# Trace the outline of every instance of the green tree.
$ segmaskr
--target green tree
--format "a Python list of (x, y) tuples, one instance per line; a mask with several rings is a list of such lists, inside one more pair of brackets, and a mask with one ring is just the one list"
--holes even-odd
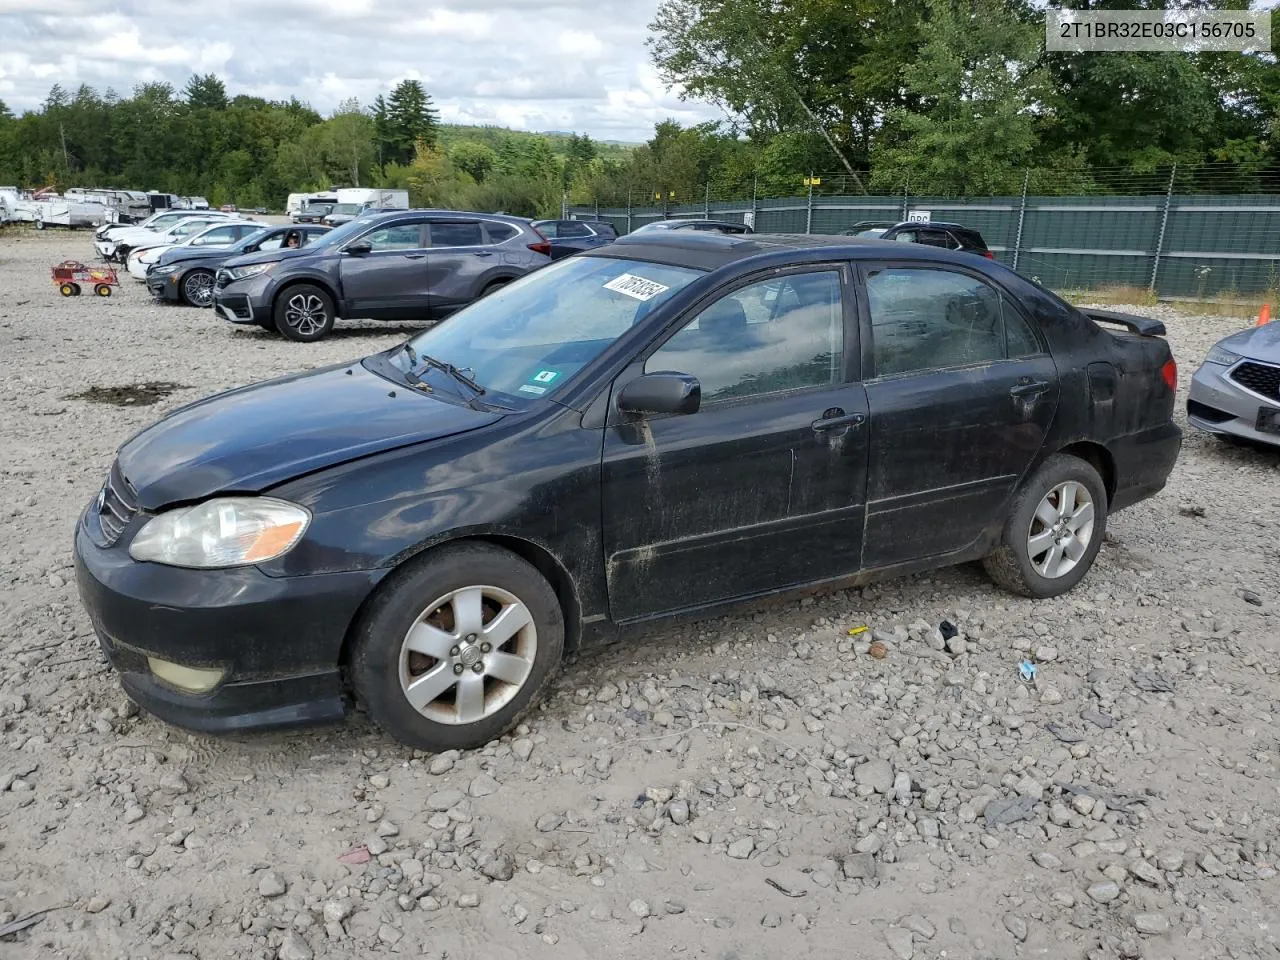
[(377, 153), (374, 142), (374, 121), (360, 110), (358, 100), (350, 99), (340, 104), (335, 114), (318, 129), (319, 145), (327, 170), (335, 179), (344, 180), (351, 186), (361, 186), (361, 173), (370, 174)]
[(917, 108), (897, 108), (887, 117), (896, 137), (886, 140), (873, 154), (876, 184), (882, 189), (900, 190), (903, 176), (928, 192), (976, 195), (1010, 192), (1021, 187), (1023, 169), (1038, 157), (1037, 122), (1044, 112), (1044, 98), (1049, 91), (1046, 70), (1035, 65), (1044, 29), (1025, 17), (1011, 16), (1008, 3), (1001, 0), (928, 0), (928, 17), (921, 25), (922, 46), (918, 60), (902, 69), (903, 85), (920, 100)]
[(449, 159), (454, 166), (465, 172), (477, 182), (483, 182), (488, 175), (498, 164), (498, 154), (486, 144), (472, 140), (462, 140), (449, 147), (447, 153)]
[(380, 155), (383, 162), (406, 163), (414, 158), (417, 143), (435, 146), (439, 123), (438, 116), (430, 96), (418, 80), (406, 79), (397, 84), (387, 99), (376, 99), (373, 114), (375, 131)]
[(229, 105), (225, 83), (213, 73), (206, 75), (194, 75), (185, 86), (183, 97), (191, 109), (225, 110)]

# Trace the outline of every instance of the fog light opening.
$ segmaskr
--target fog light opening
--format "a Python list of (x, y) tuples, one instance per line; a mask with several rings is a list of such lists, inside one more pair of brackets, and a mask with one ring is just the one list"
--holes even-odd
[(225, 670), (220, 668), (194, 668), (148, 656), (147, 662), (152, 674), (160, 680), (185, 692), (198, 694), (210, 691), (220, 683), (225, 674)]

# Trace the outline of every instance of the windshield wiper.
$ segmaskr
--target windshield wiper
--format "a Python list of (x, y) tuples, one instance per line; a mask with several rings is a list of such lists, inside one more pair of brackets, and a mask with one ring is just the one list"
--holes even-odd
[(409, 355), (412, 361), (415, 362), (420, 359), (430, 367), (440, 370), (471, 390), (476, 397), (483, 396), (486, 392), (485, 388), (454, 365), (444, 362), (425, 354), (419, 353), (414, 349), (411, 343), (406, 343), (404, 349)]

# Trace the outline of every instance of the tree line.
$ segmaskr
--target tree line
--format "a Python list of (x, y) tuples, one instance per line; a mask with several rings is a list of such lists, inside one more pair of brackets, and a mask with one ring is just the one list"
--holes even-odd
[[(83, 86), (71, 93), (55, 85), (42, 105), (17, 117), (0, 102), (0, 182), (28, 186), (117, 186), (205, 196), (212, 202), (278, 208), (287, 193), (345, 185), (408, 188), (413, 204), (502, 211), (532, 216), (555, 215), (563, 204), (697, 202), (709, 197), (795, 194), (809, 173), (837, 173), (841, 191), (979, 196), (1035, 192), (1130, 192), (1143, 176), (1177, 167), (1180, 188), (1242, 193), (1280, 182), (1280, 69), (1271, 55), (1140, 53), (1080, 54), (1045, 53), (1043, 12), (1027, 0), (664, 0), (650, 26), (649, 51), (664, 80), (723, 110), (725, 121), (686, 127), (669, 120), (657, 124), (648, 142), (630, 148), (575, 134), (540, 134), (442, 125), (431, 98), (418, 80), (404, 80), (366, 106), (350, 99), (325, 118), (305, 102), (230, 95), (217, 75), (194, 76), (180, 92), (164, 82), (139, 85), (128, 97)], [(1074, 6), (1132, 9), (1132, 0), (1083, 0)], [(1238, 0), (1190, 0), (1202, 7), (1239, 6)]]

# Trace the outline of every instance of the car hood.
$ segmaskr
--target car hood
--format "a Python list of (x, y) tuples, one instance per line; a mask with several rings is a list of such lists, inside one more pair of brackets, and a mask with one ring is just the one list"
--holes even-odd
[(453, 404), (385, 380), (356, 362), (244, 387), (195, 402), (177, 410), (127, 441), (118, 452), (120, 470), (135, 490), (141, 508), (152, 511), (173, 503), (196, 501), (223, 492), (256, 493), (303, 474), (372, 454), (474, 430), (500, 419), (502, 415)]
[(1232, 352), (1248, 358), (1276, 364), (1280, 364), (1280, 322), (1273, 322), (1257, 327), (1253, 327), (1229, 336), (1220, 342), (1220, 346)]
[(235, 251), (227, 247), (201, 246), (197, 247), (187, 246), (176, 246), (163, 252), (157, 262), (162, 266), (195, 260), (220, 260), (235, 255)]
[(286, 248), (267, 251), (260, 251), (253, 253), (236, 256), (221, 265), (227, 268), (262, 263), (267, 263), (310, 256), (318, 252), (316, 248), (303, 247), (294, 249)]

